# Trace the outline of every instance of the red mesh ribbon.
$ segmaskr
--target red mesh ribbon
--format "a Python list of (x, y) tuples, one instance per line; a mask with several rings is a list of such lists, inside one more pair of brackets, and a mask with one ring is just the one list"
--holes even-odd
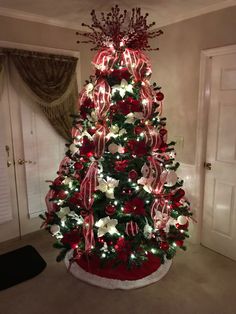
[(94, 244), (94, 239), (93, 228), (94, 220), (92, 211), (92, 207), (94, 200), (93, 194), (96, 189), (97, 183), (97, 170), (98, 172), (97, 162), (93, 162), (89, 167), (85, 177), (81, 183), (80, 189), (80, 193), (83, 206), (89, 211), (89, 216), (85, 217), (83, 225), (83, 230), (85, 241), (85, 252), (89, 252)]
[(62, 160), (59, 166), (58, 175), (67, 175), (69, 173), (69, 169), (68, 167), (71, 162), (71, 159), (69, 157), (65, 156)]
[(151, 170), (150, 172), (151, 174), (154, 178), (152, 182), (151, 183), (152, 193), (157, 194), (161, 193), (164, 183), (162, 183), (160, 179), (162, 171), (162, 168), (158, 160), (157, 160), (153, 157), (149, 157), (149, 161)]
[(94, 247), (95, 245), (94, 234), (93, 232), (94, 218), (92, 213), (89, 214), (89, 215), (84, 218), (83, 229), (83, 233), (85, 241), (85, 252), (90, 252), (93, 246)]
[(47, 194), (45, 198), (45, 200), (47, 208), (48, 213), (54, 212), (55, 210), (55, 203), (49, 200), (53, 198), (54, 198), (55, 195), (55, 191), (51, 189), (50, 189)]
[(83, 128), (81, 124), (78, 123), (76, 126), (72, 127), (71, 131), (71, 135), (72, 139), (76, 140), (74, 141), (77, 142), (77, 137), (81, 136)]
[(162, 142), (161, 139), (159, 132), (152, 126), (147, 125), (145, 128), (144, 134), (145, 136), (145, 141), (146, 145), (150, 146), (153, 152), (159, 149)]
[(146, 55), (145, 55), (139, 50), (134, 50), (126, 48), (122, 54), (121, 59), (121, 63), (122, 65), (127, 67), (130, 73), (132, 74), (135, 81), (140, 81), (144, 79), (142, 78), (148, 77), (151, 73), (151, 69), (150, 62)]
[(110, 107), (111, 88), (110, 87), (107, 81), (102, 78), (98, 79), (97, 83), (94, 88), (93, 93), (93, 97), (97, 114), (99, 119), (104, 119)]
[(97, 166), (97, 162), (92, 162), (89, 167), (87, 172), (86, 175), (81, 183), (80, 188), (80, 193), (83, 206), (88, 210), (90, 210), (92, 206), (94, 201), (93, 194), (96, 189), (97, 183), (97, 173), (98, 169)]
[(167, 203), (165, 199), (162, 197), (158, 198), (157, 198), (153, 201), (151, 209), (151, 216), (155, 224), (157, 217), (156, 218), (157, 211), (159, 211), (163, 214), (165, 214), (165, 216), (169, 216), (169, 211), (167, 207)]
[(98, 70), (103, 71), (109, 72), (114, 66), (114, 65), (118, 59), (118, 57), (117, 53), (114, 49), (110, 48), (105, 48), (103, 49), (98, 51), (94, 58), (92, 62)]
[(96, 132), (93, 137), (94, 145), (95, 145), (95, 149), (94, 154), (96, 158), (99, 158), (104, 154), (106, 141), (106, 128), (103, 126), (99, 126), (96, 131)]
[(79, 94), (77, 106), (78, 106), (78, 110), (80, 110), (80, 107), (84, 102), (88, 96), (86, 88), (83, 88)]
[(143, 110), (144, 118), (146, 121), (152, 114), (153, 100), (153, 96), (151, 87), (147, 81), (143, 81), (142, 85), (141, 86), (140, 95), (140, 99), (143, 106)]

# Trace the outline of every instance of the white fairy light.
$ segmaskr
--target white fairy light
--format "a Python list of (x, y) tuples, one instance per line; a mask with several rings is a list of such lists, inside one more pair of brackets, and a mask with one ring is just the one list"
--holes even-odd
[(114, 205), (118, 205), (118, 201), (116, 199), (114, 202)]
[(135, 259), (136, 258), (134, 254), (133, 253), (130, 255), (131, 259)]
[(104, 258), (106, 257), (106, 254), (104, 253), (102, 253), (101, 257)]
[(152, 248), (151, 251), (154, 255), (157, 251), (156, 249)]

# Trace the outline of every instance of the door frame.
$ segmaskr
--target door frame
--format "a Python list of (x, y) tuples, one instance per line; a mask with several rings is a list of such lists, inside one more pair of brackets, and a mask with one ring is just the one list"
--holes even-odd
[[(29, 216), (27, 200), (26, 180), (25, 175), (25, 171), (24, 167), (17, 167), (17, 163), (15, 166), (15, 174), (18, 212), (20, 233), (20, 237), (37, 229), (39, 229), (41, 223), (41, 219), (37, 217), (35, 218)], [(0, 47), (27, 50), (48, 53), (65, 55), (77, 57), (78, 59), (76, 71), (77, 75), (76, 74), (78, 85), (78, 91), (82, 90), (81, 89), (81, 70), (80, 51), (68, 50), (57, 48), (48, 47), (7, 41), (0, 41)], [(20, 156), (24, 156), (23, 153), (23, 144), (22, 125), (19, 119), (20, 114), (19, 107), (17, 104), (17, 98), (14, 91), (10, 91), (9, 95), (10, 99), (10, 107), (11, 123), (14, 124), (14, 128), (11, 127), (12, 136), (12, 140), (14, 144), (13, 151), (14, 160), (16, 161)], [(19, 195), (22, 195), (23, 197), (21, 201), (19, 201)]]
[(203, 224), (203, 209), (204, 193), (205, 175), (204, 164), (206, 156), (207, 135), (208, 127), (208, 119), (210, 96), (210, 86), (211, 82), (210, 80), (211, 66), (212, 62), (211, 61), (212, 57), (216, 56), (229, 54), (236, 53), (236, 45), (228, 45), (230, 46), (219, 47), (211, 49), (203, 50), (201, 51), (200, 60), (200, 69), (198, 105), (197, 121), (196, 140), (196, 157), (195, 161), (196, 167), (196, 176), (197, 214), (197, 237), (196, 242), (201, 243), (202, 230)]

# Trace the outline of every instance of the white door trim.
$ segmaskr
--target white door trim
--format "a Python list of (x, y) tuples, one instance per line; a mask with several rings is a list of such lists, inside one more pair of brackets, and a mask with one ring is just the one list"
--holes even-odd
[(209, 75), (211, 71), (211, 58), (214, 56), (229, 54), (236, 52), (236, 45), (231, 45), (227, 46), (204, 50), (201, 51), (200, 66), (199, 94), (198, 109), (197, 119), (196, 144), (196, 179), (197, 207), (198, 211), (197, 216), (198, 225), (197, 223), (197, 242), (200, 243), (201, 241), (201, 234), (203, 222), (202, 223), (203, 215), (203, 208), (204, 186), (204, 181), (205, 173), (203, 165), (204, 165), (206, 154), (207, 131), (208, 119), (209, 104), (210, 96), (210, 79)]

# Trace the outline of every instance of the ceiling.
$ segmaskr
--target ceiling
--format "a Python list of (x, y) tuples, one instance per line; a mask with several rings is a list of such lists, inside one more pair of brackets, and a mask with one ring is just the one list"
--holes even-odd
[(90, 13), (93, 8), (98, 12), (104, 11), (109, 11), (112, 5), (118, 4), (123, 9), (130, 9), (134, 7), (141, 7), (143, 13), (149, 13), (150, 18), (149, 22), (156, 21), (156, 26), (163, 26), (189, 18), (217, 10), (231, 6), (236, 5), (236, 0), (142, 0), (119, 0), (115, 1), (99, 0), (0, 0), (0, 15), (23, 19), (53, 25), (75, 29), (81, 29), (81, 22), (90, 23)]

